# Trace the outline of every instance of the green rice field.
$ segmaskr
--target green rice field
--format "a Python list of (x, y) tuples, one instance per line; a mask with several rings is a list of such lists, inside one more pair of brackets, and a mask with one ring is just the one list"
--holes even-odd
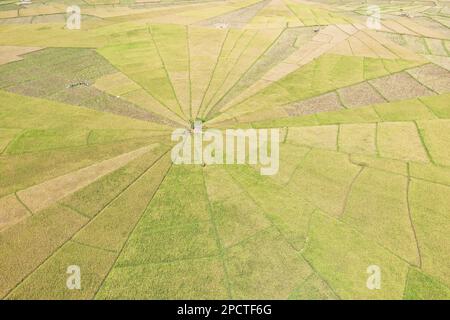
[[(369, 27), (368, 1), (342, 0), (34, 0), (29, 4), (0, 0), (0, 299), (260, 299), (327, 300), (331, 299), (450, 300), (450, 1), (373, 0), (369, 4), (379, 6), (379, 28)], [(205, 129), (280, 129), (279, 168), (275, 175), (261, 175), (259, 164), (177, 164), (171, 160), (172, 132), (180, 127), (190, 131), (199, 120)], [(82, 286), (74, 289), (68, 286), (69, 266), (78, 266)], [(80, 8), (80, 28), (69, 28), (68, 6)], [(370, 286), (377, 275), (378, 285)]]

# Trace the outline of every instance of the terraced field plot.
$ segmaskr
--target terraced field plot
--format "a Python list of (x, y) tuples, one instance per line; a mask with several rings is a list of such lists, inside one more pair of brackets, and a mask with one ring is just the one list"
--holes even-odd
[[(450, 4), (446, 1), (370, 1), (380, 7), (380, 29), (368, 28), (367, 4), (351, 0), (315, 1), (290, 0), (168, 1), (125, 0), (37, 1), (20, 6), (14, 1), (0, 2), (0, 299), (450, 299)], [(201, 120), (205, 129), (281, 128), (279, 172), (271, 176), (260, 175), (259, 165), (178, 165), (171, 162), (171, 133), (178, 128), (191, 129), (195, 120)], [(66, 28), (67, 5), (78, 5), (81, 10), (81, 30)], [(67, 289), (68, 266), (81, 268), (81, 289)], [(381, 270), (381, 288), (367, 286), (371, 265)]]

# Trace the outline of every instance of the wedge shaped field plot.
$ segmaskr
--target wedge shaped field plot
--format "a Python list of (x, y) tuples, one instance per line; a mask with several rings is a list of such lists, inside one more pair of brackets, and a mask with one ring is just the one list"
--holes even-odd
[[(370, 1), (379, 9), (380, 19), (375, 28), (366, 3), (359, 1), (248, 0), (196, 1), (97, 0), (73, 1), (80, 9), (79, 24), (74, 26), (66, 12), (69, 2), (36, 0), (21, 5), (13, 1), (0, 1), (0, 299), (450, 299), (450, 3), (446, 1)], [(175, 129), (195, 134), (199, 122), (205, 131), (279, 129), (279, 142), (278, 167), (274, 175), (261, 175), (262, 163), (178, 163), (173, 157)], [(75, 265), (82, 285), (71, 291), (68, 278)]]

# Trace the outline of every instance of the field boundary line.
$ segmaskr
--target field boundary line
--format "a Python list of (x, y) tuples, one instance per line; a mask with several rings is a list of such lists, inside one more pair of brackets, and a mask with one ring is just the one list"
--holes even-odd
[[(127, 94), (138, 90), (142, 90), (154, 99), (164, 108), (168, 111), (174, 116), (181, 122), (180, 124), (184, 123), (187, 120), (183, 118), (162, 101), (158, 98), (153, 95), (150, 91), (145, 88), (138, 82), (131, 78), (129, 74), (124, 72), (120, 69), (108, 59), (100, 53), (98, 51), (97, 53), (107, 60), (114, 69), (119, 73), (123, 75), (132, 82), (137, 85), (140, 89), (132, 90), (126, 93)], [(158, 113), (154, 111), (152, 111), (156, 114), (166, 119), (176, 122), (176, 121), (169, 118)], [(138, 107), (144, 110), (148, 111), (146, 109), (135, 104)], [(146, 122), (145, 121), (145, 120), (135, 119), (138, 120)], [(145, 31), (146, 28), (141, 29)], [(133, 102), (126, 100), (131, 103)], [(130, 118), (133, 119), (135, 118)]]
[[(350, 230), (356, 233), (368, 241), (375, 242), (377, 246), (381, 248), (391, 255), (394, 256), (408, 265), (413, 266), (409, 261), (395, 253), (391, 250), (376, 240), (371, 238), (349, 224), (345, 220), (337, 219), (334, 215), (330, 214), (327, 210), (323, 209), (316, 204), (310, 200), (306, 198), (301, 195), (294, 195), (291, 191), (287, 191), (290, 195), (300, 197), (304, 201), (311, 205), (312, 207), (316, 209), (317, 214), (320, 214), (339, 223), (343, 224)], [(388, 173), (404, 176), (403, 175), (390, 172)], [(378, 169), (373, 168), (377, 171)], [(384, 170), (378, 170), (381, 171), (386, 171)], [(327, 149), (320, 149), (325, 150)]]
[[(52, 257), (68, 242), (72, 240), (78, 233), (93, 222), (98, 215), (102, 212), (113, 202), (117, 199), (146, 173), (166, 154), (170, 151), (170, 149), (165, 152), (142, 173), (127, 186), (124, 188), (111, 200), (90, 219), (88, 220), (82, 225), (73, 233), (71, 237), (64, 241), (51, 253), (39, 264), (34, 268), (19, 281), (14, 287), (7, 291), (3, 298), (7, 298), (11, 293), (27, 279), (37, 270)], [(76, 214), (79, 215), (79, 213), (69, 208), (69, 209)]]
[(34, 215), (33, 211), (21, 200), (17, 193), (18, 192), (14, 192), (15, 197), (19, 203), (23, 206), (30, 215), (30, 216)]
[(171, 78), (168, 71), (165, 63), (155, 39), (154, 38), (151, 28), (151, 24), (149, 24), (147, 29), (149, 33), (154, 46), (157, 52), (159, 58), (164, 70), (168, 81), (172, 90), (173, 95), (176, 100), (181, 112), (186, 118), (185, 120), (187, 120), (188, 119), (186, 114), (184, 113), (183, 108), (180, 102), (175, 89)]
[[(208, 117), (207, 116), (213, 107), (209, 107), (214, 99), (215, 99), (219, 92), (221, 90), (228, 79), (231, 73), (239, 62), (244, 54), (247, 50), (249, 47), (251, 43), (255, 38), (259, 31), (258, 31), (253, 34), (245, 45), (243, 49), (236, 58), (235, 62), (234, 60), (234, 65), (229, 69), (215, 92), (214, 92), (209, 100), (205, 106), (205, 107), (202, 114), (202, 118)], [(240, 36), (238, 40), (235, 44), (227, 57), (227, 58), (232, 54), (235, 49), (237, 44), (241, 38)], [(247, 31), (249, 30), (244, 30), (241, 35), (243, 35)]]
[(411, 203), (411, 192), (410, 192), (412, 180), (410, 174), (410, 164), (408, 161), (407, 165), (407, 169), (408, 175), (406, 189), (406, 200), (408, 215), (409, 220), (414, 237), (417, 250), (418, 258), (419, 259), (417, 267), (422, 268), (422, 261), (423, 261), (418, 238), (415, 226), (413, 221)]
[[(365, 168), (365, 166), (360, 166), (360, 169), (352, 179), (348, 187), (344, 200), (342, 210), (338, 218), (339, 220), (344, 217), (345, 212), (347, 208), (351, 192), (352, 192), (354, 184), (355, 184), (359, 177), (361, 175)], [(350, 154), (349, 157), (349, 163), (355, 165), (350, 159)]]
[[(81, 170), (100, 163), (104, 161), (110, 160), (116, 157), (132, 152), (139, 150), (139, 149), (147, 147), (156, 143), (152, 143), (150, 144), (146, 144), (135, 149), (126, 152), (120, 153), (115, 156), (96, 161), (90, 164), (80, 168), (69, 171), (53, 177), (47, 178), (41, 181), (25, 187), (17, 189), (14, 192), (19, 192), (35, 186), (50, 180), (59, 178), (71, 173)], [(1, 197), (5, 196), (9, 194), (12, 194), (13, 192), (9, 192), (11, 193), (4, 194), (0, 196)], [(171, 147), (165, 144), (162, 144), (163, 147), (167, 147), (169, 148)], [(155, 151), (153, 150), (149, 150), (149, 152), (151, 151)]]
[(210, 77), (208, 84), (205, 90), (204, 91), (201, 102), (197, 111), (196, 118), (198, 118), (201, 112), (203, 115), (203, 109), (207, 106), (204, 106), (205, 102), (206, 96), (210, 90), (211, 86), (212, 83), (215, 78), (217, 70), (217, 68), (223, 60), (227, 58), (232, 51), (233, 51), (236, 44), (242, 36), (243, 32), (244, 33), (241, 29), (241, 32), (233, 44), (233, 45), (230, 50), (229, 53), (222, 56), (223, 50), (228, 39), (230, 34), (231, 29), (227, 29), (227, 32), (221, 45), (221, 47), (219, 53), (218, 53), (215, 65)]
[[(123, 251), (132, 235), (146, 213), (149, 208), (154, 197), (160, 188), (161, 184), (163, 183), (171, 169), (173, 165), (171, 161), (170, 165), (159, 183), (156, 187), (147, 204), (143, 211), (128, 235), (125, 241), (120, 249), (117, 253), (117, 255), (108, 271), (105, 276), (102, 280), (92, 297), (94, 299), (98, 294), (112, 270), (116, 264)], [(168, 151), (162, 155), (146, 172), (152, 168), (154, 164), (160, 160)]]
[(227, 292), (230, 299), (233, 299), (232, 290), (232, 284), (229, 277), (228, 270), (225, 260), (226, 252), (221, 240), (218, 230), (216, 222), (214, 218), (211, 203), (210, 201), (206, 184), (204, 168), (202, 168), (202, 179), (204, 190), (204, 196), (208, 206), (207, 210), (208, 210), (211, 225), (212, 225), (214, 232), (217, 248), (219, 251), (219, 256), (222, 262), (222, 268), (224, 273), (226, 285)]
[(86, 247), (87, 247), (98, 250), (111, 253), (117, 253), (117, 251), (112, 250), (103, 248), (89, 244), (88, 244), (81, 242), (80, 242), (76, 240), (72, 239), (67, 242), (67, 243), (72, 242), (78, 245), (80, 245)]
[[(292, 103), (300, 102), (334, 92), (338, 90), (347, 88), (364, 83), (365, 82), (370, 83), (371, 80), (381, 79), (381, 78), (394, 75), (402, 72), (406, 72), (407, 70), (419, 67), (431, 62), (420, 62), (414, 61), (419, 64), (412, 67), (407, 67), (398, 71), (392, 73), (385, 69), (387, 73), (381, 76), (368, 79), (364, 79), (361, 81), (348, 85), (328, 90), (320, 93), (321, 94), (311, 96), (297, 100), (293, 100), (288, 102), (267, 107), (263, 107), (254, 111), (250, 111), (236, 115), (239, 117), (261, 111), (274, 109), (276, 107), (281, 107), (286, 106)], [(259, 94), (259, 92), (263, 90), (267, 87), (275, 84), (292, 73), (297, 71), (306, 65), (303, 65), (286, 75), (282, 78), (276, 81), (272, 81), (269, 85), (259, 90), (253, 94), (247, 97), (238, 103), (226, 110), (226, 112), (218, 112), (215, 114), (219, 115), (224, 114), (235, 108), (246, 101)], [(384, 96), (380, 94), (383, 99), (387, 102), (393, 102), (388, 100)], [(244, 124), (252, 122), (251, 120), (246, 122), (239, 122), (240, 124)], [(308, 63), (314, 63), (317, 61), (315, 60)], [(317, 64), (314, 68), (314, 73), (317, 66)], [(320, 113), (314, 113), (315, 116)], [(369, 105), (361, 107), (369, 107)], [(374, 58), (377, 59), (384, 60), (379, 58)]]
[[(0, 155), (0, 158), (7, 156), (14, 156), (23, 155), (36, 154), (46, 152), (66, 150), (75, 150), (87, 147), (106, 146), (115, 144), (119, 144), (123, 142), (127, 142), (134, 141), (138, 142), (141, 140), (148, 140), (153, 138), (169, 136), (165, 134), (157, 135), (147, 137), (144, 136), (135, 138), (128, 138), (120, 140), (114, 140), (109, 142), (99, 143), (90, 143), (89, 145), (83, 144), (76, 145), (70, 146), (57, 147), (53, 148), (22, 152), (2, 155)], [(154, 141), (149, 144), (154, 144), (159, 142)], [(142, 146), (148, 145), (147, 143)]]
[(200, 257), (186, 258), (177, 259), (169, 260), (154, 262), (145, 262), (133, 264), (126, 264), (116, 265), (113, 267), (119, 269), (126, 268), (135, 268), (148, 266), (152, 266), (165, 265), (175, 263), (181, 263), (189, 261), (193, 261), (207, 259), (213, 259), (220, 258), (220, 254), (216, 254), (212, 255), (208, 255)]
[(431, 113), (436, 117), (436, 120), (443, 119), (445, 120), (447, 118), (442, 118), (438, 116), (435, 112), (423, 99), (425, 97), (421, 96), (423, 97), (418, 97), (417, 100), (427, 108), (430, 112)]
[[(295, 246), (288, 240), (284, 234), (274, 222), (267, 214), (266, 210), (263, 209), (255, 200), (249, 193), (242, 185), (233, 175), (228, 172), (230, 176), (244, 193), (246, 194), (248, 198), (254, 202), (257, 207), (260, 208), (261, 211), (265, 217), (270, 223), (271, 225), (277, 232), (281, 237), (286, 244), (295, 252), (299, 254), (302, 258), (311, 268), (314, 272), (316, 272), (319, 277), (329, 286), (329, 285), (325, 279), (318, 273), (304, 257), (302, 253), (302, 251), (305, 247), (305, 246), (300, 250), (295, 248)], [(314, 209), (311, 213), (311, 215), (313, 215), (315, 211)], [(313, 206), (313, 208), (318, 208), (315, 206)]]
[(23, 130), (16, 134), (7, 144), (0, 153), (0, 157), (1, 156), (7, 155), (8, 148), (9, 148), (17, 141), (28, 131), (31, 129), (23, 129)]
[(197, 118), (202, 108), (206, 94), (209, 90), (212, 81), (218, 64), (225, 44), (228, 38), (231, 29), (227, 29), (227, 31), (223, 41), (222, 42), (218, 53), (214, 67), (210, 75), (209, 79), (208, 84), (203, 93), (201, 101), (199, 105), (198, 104), (197, 112), (194, 118)]
[(426, 145), (424, 137), (423, 138), (421, 130), (418, 125), (417, 120), (413, 120), (415, 121), (411, 121), (414, 123), (416, 131), (423, 147), (427, 156), (429, 161), (433, 164), (435, 164), (435, 162), (429, 150), (427, 145)]
[[(208, 113), (204, 116), (208, 119), (209, 115), (217, 109), (217, 105), (221, 103), (221, 102), (238, 84), (244, 77), (260, 60), (277, 42), (285, 32), (288, 28), (284, 28), (278, 35), (264, 50), (252, 63), (240, 76), (237, 80), (220, 98), (210, 109)], [(271, 68), (261, 75), (258, 80), (262, 79), (272, 68)], [(256, 33), (255, 36), (256, 38)], [(278, 62), (277, 65), (279, 64)]]

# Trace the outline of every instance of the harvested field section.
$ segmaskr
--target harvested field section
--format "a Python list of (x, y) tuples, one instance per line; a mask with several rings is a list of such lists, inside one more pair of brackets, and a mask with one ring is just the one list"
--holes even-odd
[(421, 84), (410, 75), (407, 73), (398, 73), (396, 74), (387, 76), (382, 78), (371, 80), (369, 82), (381, 95), (389, 101), (393, 101), (402, 100), (413, 98), (421, 96), (431, 95), (434, 93)]
[[(325, 54), (312, 62), (296, 70), (277, 82), (273, 83), (248, 99), (228, 110), (227, 113), (234, 116), (246, 113), (255, 112), (296, 101), (303, 100), (326, 93), (333, 90), (359, 83), (365, 80), (376, 78), (392, 72), (397, 72), (408, 67), (418, 65), (414, 62), (398, 60), (392, 60), (389, 64), (386, 60), (368, 58), (341, 56), (337, 55)], [(406, 74), (410, 82), (422, 89), (421, 95), (424, 95), (430, 91)], [(379, 80), (380, 86), (386, 86), (384, 78), (383, 81)], [(385, 64), (386, 68), (379, 69), (380, 64)]]
[(450, 90), (450, 72), (445, 69), (433, 64), (429, 64), (418, 68), (411, 69), (407, 71), (410, 74), (421, 83), (427, 87), (440, 94), (444, 93), (448, 93)]
[[(44, 264), (27, 278), (8, 298), (13, 298), (15, 294), (24, 294), (22, 292), (28, 292), (27, 288), (38, 288), (43, 291), (43, 295), (48, 298), (68, 299), (93, 298), (116, 259), (119, 252), (135, 225), (137, 220), (155, 191), (167, 169), (167, 161), (160, 160), (138, 180), (120, 193), (118, 197), (113, 200), (110, 205), (100, 212), (98, 216), (87, 222), (61, 247), (50, 257), (46, 260)], [(86, 268), (87, 285), (80, 290), (74, 290), (70, 291), (60, 290), (62, 284), (53, 279), (49, 279), (46, 270), (61, 270), (63, 263), (66, 263), (74, 259)], [(120, 212), (127, 212), (121, 225), (113, 224), (116, 228), (110, 229), (106, 226)], [(107, 239), (107, 248), (103, 248), (101, 243), (89, 243), (88, 238), (102, 235), (103, 239)], [(113, 242), (117, 246), (115, 250), (109, 248)], [(135, 200), (132, 207), (128, 206), (131, 199)], [(123, 211), (125, 205), (130, 211)]]
[(338, 90), (339, 95), (342, 102), (345, 106), (350, 108), (369, 105), (378, 103), (382, 103), (386, 101), (377, 91), (366, 82), (349, 87), (343, 88)]
[(342, 109), (342, 104), (341, 106), (340, 100), (336, 93), (332, 92), (327, 94), (297, 102), (288, 105), (284, 107), (287, 113), (291, 116), (296, 116), (312, 114), (323, 112), (332, 111)]
[(27, 55), (24, 60), (0, 67), (0, 80), (2, 84), (0, 88), (14, 93), (44, 98), (70, 104), (77, 105), (143, 120), (158, 121), (158, 117), (151, 113), (117, 97), (98, 90), (92, 85), (96, 79), (114, 72), (114, 68), (103, 58), (94, 51), (89, 49), (77, 49), (54, 48), (45, 49)]
[(214, 109), (216, 109), (217, 105), (222, 101), (223, 97), (227, 94), (249, 69), (253, 67), (255, 62), (271, 47), (281, 34), (282, 30), (278, 29), (272, 29), (274, 30), (259, 31), (253, 35), (252, 39), (248, 43), (244, 51), (240, 54), (233, 67), (227, 74), (220, 87), (214, 95), (208, 106), (207, 110), (204, 111), (204, 115), (208, 114)]

